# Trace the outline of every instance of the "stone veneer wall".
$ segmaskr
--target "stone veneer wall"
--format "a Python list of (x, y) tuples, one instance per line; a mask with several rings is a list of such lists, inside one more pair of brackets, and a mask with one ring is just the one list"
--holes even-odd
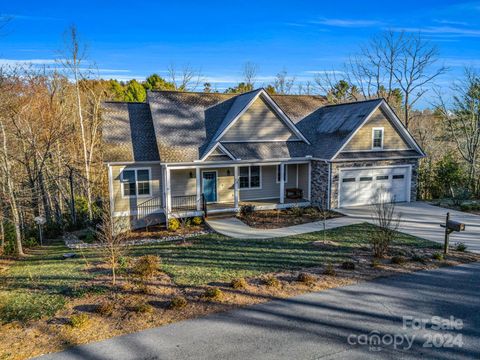
[(332, 163), (331, 176), (332, 176), (331, 187), (331, 208), (338, 207), (339, 174), (339, 173), (342, 168), (349, 168), (356, 167), (360, 169), (362, 168), (375, 167), (399, 165), (412, 165), (411, 184), (411, 195), (410, 197), (411, 201), (416, 201), (417, 197), (418, 168), (418, 167), (418, 159), (397, 159), (399, 160), (361, 161), (342, 162)]
[(322, 161), (313, 160), (311, 163), (311, 204), (322, 206), (326, 202), (328, 202), (328, 186), (329, 168), (329, 164)]

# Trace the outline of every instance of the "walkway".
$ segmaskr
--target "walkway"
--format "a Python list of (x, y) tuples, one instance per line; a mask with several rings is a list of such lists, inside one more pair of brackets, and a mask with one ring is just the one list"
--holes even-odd
[[(263, 239), (279, 237), (291, 236), (323, 230), (323, 222), (321, 221), (281, 228), (273, 229), (259, 229), (250, 227), (235, 217), (229, 217), (227, 218), (213, 218), (207, 220), (207, 224), (214, 230), (219, 233), (233, 238), (244, 239)], [(359, 220), (345, 216), (343, 217), (335, 218), (326, 221), (326, 230), (344, 226), (356, 224), (364, 222), (364, 220)]]

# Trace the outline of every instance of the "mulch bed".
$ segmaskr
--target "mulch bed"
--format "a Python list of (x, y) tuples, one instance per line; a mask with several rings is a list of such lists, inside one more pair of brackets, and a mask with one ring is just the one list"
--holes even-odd
[[(324, 219), (321, 212), (317, 208), (311, 207), (307, 207), (305, 208), (293, 208), (281, 210), (263, 210), (255, 211), (249, 215), (238, 214), (237, 217), (251, 227), (262, 229), (273, 229), (286, 227), (319, 221)], [(326, 211), (326, 220), (343, 216), (342, 214), (332, 211)]]
[(200, 232), (209, 231), (209, 229), (206, 225), (202, 223), (201, 225), (193, 225), (173, 231), (168, 230), (164, 224), (150, 226), (147, 228), (142, 228), (130, 231), (127, 236), (127, 240), (153, 239), (159, 239), (173, 236), (188, 235), (192, 235), (200, 233)]

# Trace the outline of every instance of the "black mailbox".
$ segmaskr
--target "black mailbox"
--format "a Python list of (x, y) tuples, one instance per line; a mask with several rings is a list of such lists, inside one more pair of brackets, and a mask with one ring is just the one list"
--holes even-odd
[(454, 231), (458, 232), (463, 231), (465, 231), (465, 224), (463, 223), (458, 222), (450, 220), (448, 220), (447, 224), (447, 228)]

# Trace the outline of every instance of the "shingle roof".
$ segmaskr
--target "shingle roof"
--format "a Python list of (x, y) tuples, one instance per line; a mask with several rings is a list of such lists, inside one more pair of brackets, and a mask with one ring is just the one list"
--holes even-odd
[(109, 162), (157, 161), (161, 160), (160, 159), (154, 135), (154, 130), (149, 106), (145, 103), (131, 103), (105, 102), (103, 109), (103, 123), (102, 127), (103, 145), (103, 153), (104, 161)]
[[(192, 162), (200, 159), (212, 143), (214, 139), (243, 109), (260, 90), (256, 90), (242, 95), (211, 93), (195, 93), (164, 91), (147, 92), (147, 103), (105, 103), (104, 131), (105, 157), (106, 162), (121, 161), (157, 161), (160, 157), (162, 162)], [(379, 99), (352, 103), (325, 106), (326, 102), (325, 97), (305, 95), (271, 95), (273, 100), (293, 122), (298, 129), (310, 141), (311, 145), (301, 141), (281, 142), (252, 142), (222, 143), (223, 146), (237, 158), (244, 160), (302, 157), (309, 155), (323, 159), (331, 159), (347, 140), (352, 133), (383, 100)]]
[(361, 159), (394, 158), (419, 157), (423, 156), (415, 150), (397, 150), (393, 151), (393, 150), (389, 151), (385, 150), (385, 151), (358, 152), (343, 152), (338, 155), (334, 160), (356, 160)]

